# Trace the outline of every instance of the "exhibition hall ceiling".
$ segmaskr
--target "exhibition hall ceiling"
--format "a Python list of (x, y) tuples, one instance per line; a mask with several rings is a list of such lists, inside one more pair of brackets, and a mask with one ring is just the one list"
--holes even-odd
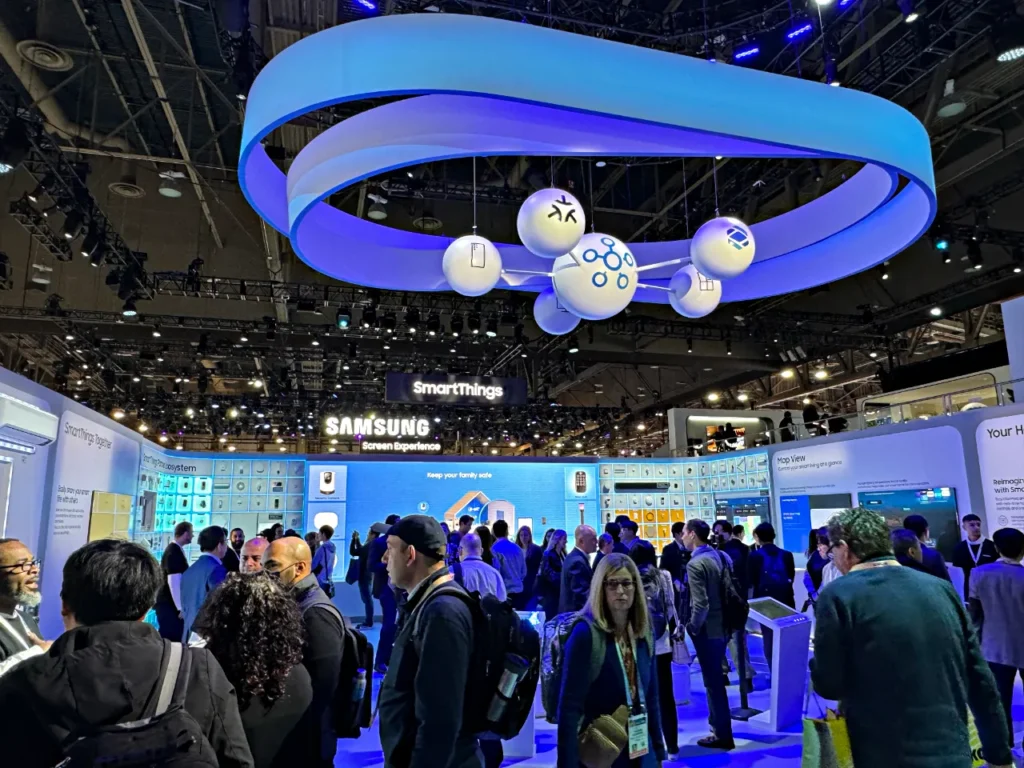
[[(155, 0), (30, 0), (0, 4), (0, 134), (26, 124), (32, 148), (18, 170), (0, 176), (0, 193), (13, 207), (0, 218), (0, 334), (5, 364), (89, 401), (96, 409), (163, 409), (168, 428), (186, 408), (200, 409), (184, 428), (215, 438), (224, 430), (209, 406), (211, 398), (272, 413), (282, 436), (330, 410), (381, 407), (384, 372), (443, 372), (526, 377), (534, 405), (519, 413), (497, 413), (525, 440), (551, 403), (587, 409), (551, 425), (552, 440), (586, 423), (587, 448), (608, 449), (612, 424), (656, 423), (665, 408), (719, 395), (718, 403), (742, 406), (813, 395), (843, 410), (878, 388), (876, 370), (1003, 339), (998, 302), (1023, 290), (1024, 241), (1014, 215), (1024, 201), (1023, 125), (1016, 108), (1024, 89), (1024, 59), (998, 61), (1023, 26), (1011, 0), (858, 0), (763, 2), (554, 0), (542, 5), (515, 0), (269, 0), (264, 3)], [(855, 89), (891, 100), (915, 113), (931, 136), (940, 211), (931, 235), (880, 267), (814, 290), (722, 306), (708, 318), (687, 322), (665, 307), (638, 304), (608, 321), (584, 322), (572, 337), (547, 337), (530, 320), (531, 298), (497, 290), (477, 301), (453, 295), (377, 291), (333, 282), (296, 259), (287, 240), (263, 224), (238, 191), (237, 162), (248, 87), (264, 63), (306, 35), (373, 16), (419, 12), (491, 16)], [(599, 227), (627, 242), (683, 239), (718, 211), (754, 224), (815, 200), (859, 169), (853, 162), (719, 158), (573, 158), (493, 156), (470, 160), (436, 162), (374, 176), (332, 195), (333, 206), (396, 229), (456, 237), (470, 231), (475, 209), (480, 232), (496, 242), (515, 242), (517, 209), (532, 192), (555, 183), (579, 196)], [(274, 131), (264, 145), (283, 170), (309, 140), (384, 99), (325, 108)], [(105, 252), (60, 236), (77, 211), (105, 223)], [(372, 258), (337, 243), (337, 259)], [(267, 418), (236, 423), (231, 429), (258, 430)], [(574, 62), (551, 77), (572, 79)]]

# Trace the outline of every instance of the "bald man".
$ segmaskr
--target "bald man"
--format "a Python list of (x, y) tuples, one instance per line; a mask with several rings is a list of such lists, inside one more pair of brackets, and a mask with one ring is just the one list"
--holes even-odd
[(263, 570), (262, 557), (269, 544), (268, 540), (258, 536), (244, 543), (241, 549), (240, 556), (240, 572), (245, 573), (254, 573)]
[(312, 553), (303, 538), (283, 537), (268, 543), (262, 557), (263, 569), (277, 577), (283, 586), (291, 588), (300, 610), (305, 631), (302, 662), (311, 677), (313, 692), (312, 702), (303, 719), (287, 738), (280, 753), (290, 755), (289, 764), (333, 768), (337, 744), (333, 723), (332, 707), (338, 682), (343, 650), (343, 618), (321, 589), (312, 570)]
[(566, 558), (563, 565), (559, 606), (559, 613), (579, 611), (586, 605), (589, 595), (593, 572), (589, 557), (597, 550), (597, 534), (594, 528), (586, 525), (579, 525), (575, 531), (575, 548)]

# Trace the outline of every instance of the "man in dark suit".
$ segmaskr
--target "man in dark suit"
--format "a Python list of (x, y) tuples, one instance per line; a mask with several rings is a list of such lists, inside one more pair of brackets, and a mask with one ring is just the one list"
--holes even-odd
[(193, 625), (209, 593), (227, 578), (227, 571), (222, 563), (227, 547), (227, 538), (225, 529), (219, 526), (210, 526), (201, 531), (198, 538), (201, 553), (199, 557), (185, 572), (181, 578), (181, 594), (183, 621), (182, 642), (188, 644)]
[(369, 544), (367, 562), (372, 574), (372, 596), (380, 601), (382, 616), (382, 625), (375, 660), (375, 670), (383, 674), (390, 663), (392, 649), (397, 631), (397, 603), (395, 591), (390, 584), (386, 564), (382, 561), (387, 548), (387, 534), (391, 526), (399, 521), (399, 515), (389, 515), (384, 523), (374, 523), (370, 530), (378, 532), (378, 538)]
[(966, 601), (970, 595), (970, 579), (971, 571), (976, 567), (996, 562), (999, 558), (999, 554), (993, 541), (983, 537), (980, 517), (972, 513), (968, 513), (962, 517), (962, 527), (968, 537), (958, 542), (953, 549), (952, 564), (962, 570), (964, 574), (964, 596)]
[(590, 555), (597, 550), (597, 533), (591, 526), (581, 525), (575, 529), (575, 547), (563, 561), (559, 607), (559, 613), (576, 612), (580, 610), (586, 605), (589, 595), (593, 572), (590, 562)]
[[(761, 546), (758, 550), (751, 553), (748, 559), (748, 583), (753, 598), (770, 597), (791, 608), (796, 609), (793, 585), (795, 577), (795, 566), (793, 554), (775, 545), (776, 531), (770, 523), (763, 522), (754, 529), (754, 540)], [(770, 671), (772, 667), (773, 641), (773, 630), (763, 626), (762, 633), (765, 655)]]
[(681, 542), (686, 525), (682, 522), (675, 522), (671, 529), (673, 541), (666, 545), (662, 553), (659, 568), (668, 572), (672, 578), (676, 590), (677, 596), (682, 593), (686, 565), (690, 558), (690, 553)]
[(244, 544), (244, 532), (239, 528), (235, 528), (228, 534), (225, 528), (225, 532), (228, 536), (229, 544), (227, 548), (222, 562), (226, 569), (230, 573), (237, 573), (240, 569), (240, 562), (239, 555)]
[(611, 536), (614, 542), (613, 547), (613, 552), (628, 555), (629, 549), (621, 540), (621, 525), (623, 520), (629, 522), (628, 516), (618, 516), (615, 522), (608, 522), (605, 527), (605, 532)]
[(926, 572), (950, 582), (952, 581), (941, 553), (926, 545), (930, 538), (929, 523), (922, 515), (910, 515), (903, 520), (903, 527), (913, 532), (918, 538), (921, 543), (922, 564)]
[(742, 595), (747, 594), (749, 547), (733, 535), (733, 527), (727, 520), (721, 519), (714, 522), (713, 531), (717, 538), (718, 548), (728, 555), (733, 564), (733, 574), (737, 581)]

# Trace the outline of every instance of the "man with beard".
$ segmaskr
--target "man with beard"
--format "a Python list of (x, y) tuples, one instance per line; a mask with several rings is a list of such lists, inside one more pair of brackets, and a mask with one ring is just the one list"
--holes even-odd
[(43, 654), (51, 644), (40, 639), (38, 624), (30, 609), (36, 608), (40, 602), (39, 582), (40, 564), (25, 545), (17, 539), (0, 539), (0, 675), (4, 674), (25, 659)]
[(240, 528), (235, 528), (230, 531), (229, 538), (229, 546), (222, 562), (226, 569), (230, 573), (236, 573), (240, 571), (241, 552), (245, 541), (245, 536), (244, 531)]

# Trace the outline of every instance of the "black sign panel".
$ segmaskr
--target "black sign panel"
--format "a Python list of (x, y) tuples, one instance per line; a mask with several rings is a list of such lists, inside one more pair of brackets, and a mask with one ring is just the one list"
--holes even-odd
[(527, 404), (527, 388), (525, 379), (514, 378), (479, 377), (441, 374), (419, 374), (387, 373), (385, 396), (386, 402), (446, 405), (479, 406), (494, 405), (501, 406)]

